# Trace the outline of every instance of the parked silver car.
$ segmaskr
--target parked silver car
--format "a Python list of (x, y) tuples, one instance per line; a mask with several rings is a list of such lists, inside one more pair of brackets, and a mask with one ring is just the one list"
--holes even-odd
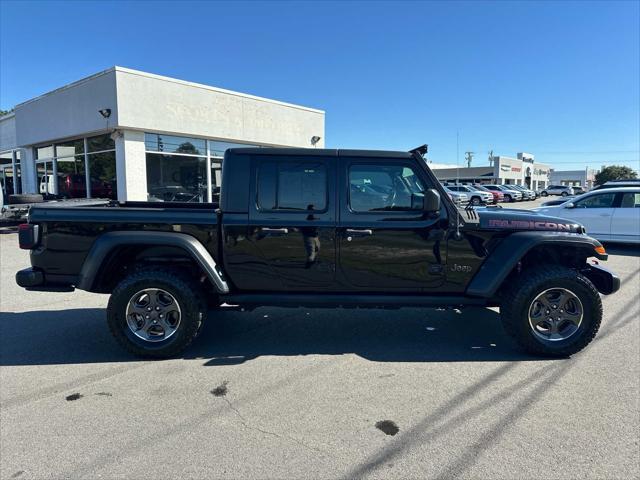
[(574, 189), (570, 186), (560, 185), (551, 185), (541, 191), (541, 196), (557, 195), (564, 196), (575, 195)]
[(520, 185), (509, 185), (509, 187), (517, 190), (522, 192), (523, 194), (523, 200), (535, 200), (536, 197), (537, 199), (537, 195), (535, 191), (529, 189), (524, 186)]
[(501, 191), (504, 195), (505, 201), (510, 202), (520, 201), (523, 200), (523, 196), (522, 192), (511, 188), (510, 189), (511, 185), (483, 185), (486, 189), (497, 191)]

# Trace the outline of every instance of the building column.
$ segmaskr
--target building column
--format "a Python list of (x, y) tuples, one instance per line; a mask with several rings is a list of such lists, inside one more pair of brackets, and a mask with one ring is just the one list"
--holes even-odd
[(30, 147), (21, 149), (20, 163), (21, 167), (21, 184), (23, 193), (38, 193), (38, 186), (34, 152), (33, 148)]
[[(16, 151), (12, 149), (11, 156), (11, 164), (13, 179), (13, 191), (10, 193), (17, 194), (20, 192), (20, 187), (18, 184), (17, 168), (17, 164)], [(8, 191), (7, 194), (9, 193)]]
[(127, 201), (147, 201), (146, 157), (145, 151), (144, 132), (128, 130), (122, 130), (116, 140), (116, 174), (118, 201), (122, 202)]

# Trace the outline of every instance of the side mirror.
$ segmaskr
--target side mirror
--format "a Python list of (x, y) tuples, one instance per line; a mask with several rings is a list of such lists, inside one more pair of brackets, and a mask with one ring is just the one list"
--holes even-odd
[(424, 194), (424, 201), (423, 208), (425, 212), (432, 213), (439, 212), (441, 204), (441, 200), (440, 195), (437, 190), (433, 189), (428, 189)]
[(424, 207), (425, 195), (421, 193), (412, 193), (411, 196), (411, 210), (423, 211)]
[(577, 207), (575, 205), (573, 202), (570, 202), (566, 203), (564, 208), (572, 209)]

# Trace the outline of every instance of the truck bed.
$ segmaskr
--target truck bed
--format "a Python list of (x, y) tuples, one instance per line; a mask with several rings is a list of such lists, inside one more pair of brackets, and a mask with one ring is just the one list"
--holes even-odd
[(218, 246), (217, 229), (219, 212), (215, 204), (204, 204), (148, 202), (137, 202), (119, 203), (106, 200), (101, 202), (95, 201), (73, 206), (61, 204), (39, 204), (32, 207), (28, 222), (40, 224), (41, 244), (31, 252), (32, 267), (47, 269), (47, 281), (64, 284), (74, 284), (81, 269), (86, 257), (98, 236), (111, 231), (139, 231), (178, 232), (190, 235), (198, 239), (216, 260), (218, 256)]

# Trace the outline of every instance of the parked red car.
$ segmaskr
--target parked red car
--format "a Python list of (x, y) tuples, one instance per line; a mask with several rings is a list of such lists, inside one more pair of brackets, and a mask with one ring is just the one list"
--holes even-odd
[[(82, 198), (86, 197), (86, 178), (84, 174), (64, 174), (58, 176), (58, 196), (65, 198)], [(95, 198), (113, 198), (113, 188), (109, 182), (105, 182), (95, 178), (91, 178), (91, 196)], [(40, 178), (40, 194), (47, 195), (53, 191), (53, 176), (47, 175)]]

